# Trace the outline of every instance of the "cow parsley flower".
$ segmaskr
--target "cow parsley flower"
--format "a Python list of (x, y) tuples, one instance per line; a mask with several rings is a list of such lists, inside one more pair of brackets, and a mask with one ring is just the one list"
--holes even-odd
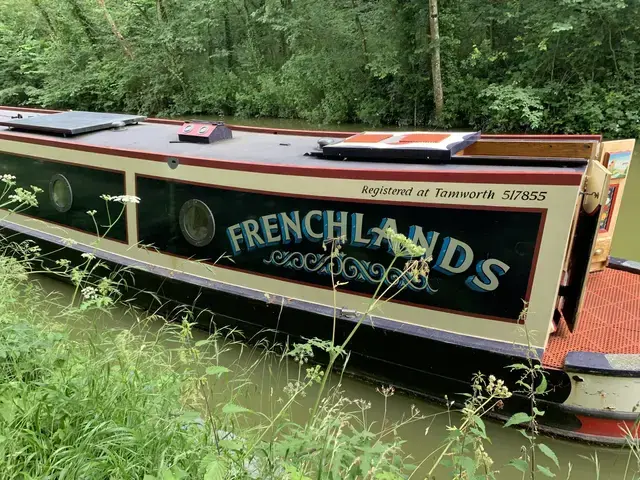
[(112, 201), (125, 204), (127, 203), (131, 203), (136, 204), (140, 203), (140, 198), (135, 196), (129, 195), (121, 195), (112, 198)]
[(404, 235), (396, 232), (391, 228), (386, 228), (385, 234), (394, 255), (398, 257), (410, 257), (412, 258), (425, 256), (426, 252), (426, 249), (418, 245)]
[(136, 204), (140, 203), (140, 198), (136, 196), (128, 195), (123, 195), (113, 196), (104, 194), (99, 197), (106, 201), (108, 201), (125, 204), (128, 203), (132, 203)]
[(15, 179), (16, 181), (16, 176), (9, 174), (2, 174), (4, 175), (0, 176), (0, 181), (10, 186), (12, 186), (16, 184)]
[(88, 300), (93, 300), (97, 298), (98, 296), (97, 290), (93, 287), (92, 286), (88, 286), (84, 288), (83, 288), (81, 292), (83, 297)]

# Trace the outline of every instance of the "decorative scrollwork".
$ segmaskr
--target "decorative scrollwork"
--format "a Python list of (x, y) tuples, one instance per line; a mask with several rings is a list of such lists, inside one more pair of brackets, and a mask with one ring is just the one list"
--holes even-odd
[(263, 260), (264, 264), (317, 274), (339, 276), (348, 281), (354, 281), (373, 284), (377, 284), (384, 280), (386, 285), (394, 285), (398, 288), (406, 288), (415, 292), (424, 291), (431, 293), (436, 292), (429, 287), (427, 276), (421, 274), (415, 275), (395, 267), (388, 269), (380, 263), (374, 263), (342, 255), (332, 257), (328, 254), (289, 252), (273, 250), (268, 259)]

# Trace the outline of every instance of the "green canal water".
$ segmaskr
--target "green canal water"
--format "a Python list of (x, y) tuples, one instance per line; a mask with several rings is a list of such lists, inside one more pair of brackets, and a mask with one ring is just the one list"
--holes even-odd
[[(389, 422), (397, 422), (409, 417), (413, 405), (428, 419), (399, 428), (397, 432), (406, 442), (404, 451), (414, 459), (412, 463), (417, 464), (443, 444), (446, 437), (449, 415), (444, 409), (411, 396), (397, 392), (386, 401), (376, 390), (377, 385), (346, 377), (341, 380), (341, 388), (349, 399), (364, 399), (372, 404), (367, 416), (369, 421), (380, 421), (385, 414)], [(551, 438), (542, 437), (540, 441), (552, 448), (556, 452), (561, 464), (561, 470), (556, 469), (551, 461), (539, 455), (538, 462), (556, 472), (559, 479), (567, 479), (568, 463), (572, 464), (571, 478), (576, 480), (607, 479), (623, 480), (628, 451), (621, 448), (603, 448)], [(254, 368), (250, 379), (260, 394), (241, 397), (235, 401), (252, 410), (269, 414), (276, 398), (281, 395), (289, 379), (295, 380), (298, 365), (292, 362), (271, 361)], [(520, 447), (525, 439), (515, 430), (486, 420), (487, 434), (492, 439), (486, 450), (497, 465), (505, 465), (520, 454)], [(108, 329), (131, 329), (137, 321), (130, 310), (121, 309), (108, 316), (81, 318), (72, 326), (78, 333), (88, 328), (99, 330)], [(222, 355), (218, 363), (231, 367), (232, 371), (248, 371), (261, 354), (259, 349), (233, 347)], [(70, 285), (39, 275), (36, 280), (48, 291), (60, 298), (62, 304), (70, 302), (74, 291)], [(314, 391), (310, 390), (295, 408), (296, 421), (303, 422), (315, 399)], [(501, 480), (513, 480), (522, 478), (520, 473), (511, 467), (503, 466), (497, 478)], [(412, 478), (416, 480), (423, 480), (431, 464), (428, 460)], [(600, 477), (596, 476), (594, 464), (587, 458), (597, 456), (600, 467)], [(206, 339), (205, 331), (194, 330), (194, 341)], [(439, 469), (435, 471), (437, 480), (449, 480), (445, 471)], [(459, 424), (459, 417), (454, 414), (450, 416), (453, 424)], [(160, 328), (161, 323), (150, 326), (152, 330)], [(167, 347), (175, 348), (175, 343), (166, 343)], [(443, 361), (456, 362), (455, 357)]]
[[(383, 397), (375, 391), (377, 386), (346, 378), (342, 384), (347, 396), (351, 398), (362, 398), (371, 402), (372, 407), (368, 415), (370, 419), (381, 418), (386, 410), (387, 419), (398, 420), (409, 415), (413, 404), (425, 415), (436, 415), (428, 420), (403, 427), (397, 433), (407, 440), (406, 452), (412, 455), (416, 463), (440, 446), (447, 433), (448, 416), (444, 410), (415, 398), (397, 393), (389, 399), (386, 407)], [(556, 470), (548, 460), (539, 462), (553, 470), (561, 480), (567, 477), (567, 464), (572, 463), (571, 478), (580, 480), (597, 479), (623, 479), (628, 452), (620, 448), (601, 448), (550, 438), (543, 441), (557, 453), (561, 463), (561, 471)], [(623, 204), (618, 222), (613, 244), (612, 255), (640, 261), (640, 247), (637, 240), (640, 234), (640, 224), (635, 217), (640, 211), (640, 165), (632, 165), (624, 194)], [(524, 439), (516, 430), (503, 428), (500, 424), (488, 422), (487, 429), (492, 442), (487, 451), (498, 465), (504, 465), (512, 458), (519, 456), (519, 451)], [(247, 407), (258, 410), (268, 408), (269, 401), (267, 397), (272, 389), (276, 392), (281, 391), (286, 383), (286, 372), (275, 375), (265, 373), (266, 369), (257, 369), (253, 381), (262, 387), (264, 397), (256, 396), (249, 399)], [(255, 120), (224, 118), (226, 122), (232, 124), (246, 124), (284, 128), (317, 128), (337, 130), (358, 131), (368, 128), (360, 125), (343, 125), (315, 126), (302, 122), (290, 120)], [(123, 311), (105, 320), (103, 327), (129, 328), (133, 320)], [(58, 292), (70, 298), (71, 291), (68, 285), (40, 276), (38, 280), (48, 290)], [(507, 480), (523, 478), (514, 468), (504, 466), (498, 478)], [(298, 409), (301, 420), (311, 407), (313, 395), (309, 394)], [(251, 358), (243, 359), (239, 349), (226, 353), (230, 364), (240, 356), (242, 362), (252, 362)], [(597, 455), (600, 466), (600, 476), (596, 477), (594, 464), (586, 458)], [(205, 338), (204, 332), (196, 332), (197, 337)], [(422, 479), (425, 475), (415, 474), (413, 478)], [(640, 163), (639, 149), (634, 157)], [(441, 360), (455, 362), (455, 358)], [(290, 365), (292, 372), (296, 369), (295, 365)], [(447, 478), (439, 474), (438, 479)]]

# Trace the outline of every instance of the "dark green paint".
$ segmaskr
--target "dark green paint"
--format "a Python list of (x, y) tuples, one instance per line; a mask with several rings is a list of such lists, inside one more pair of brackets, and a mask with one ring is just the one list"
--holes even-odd
[[(10, 154), (0, 154), (0, 175), (9, 174), (16, 176), (17, 186), (27, 187), (33, 185), (44, 190), (37, 196), (39, 205), (24, 212), (25, 214), (62, 225), (72, 227), (93, 234), (97, 233), (93, 219), (86, 212), (96, 210), (95, 218), (98, 224), (100, 235), (105, 235), (109, 223), (106, 202), (99, 197), (103, 194), (115, 196), (124, 195), (124, 173), (107, 171)], [(50, 198), (50, 181), (55, 174), (60, 174), (67, 178), (72, 188), (73, 198), (71, 209), (66, 212), (59, 212), (53, 205)], [(106, 234), (106, 238), (122, 241), (126, 241), (126, 212), (120, 219)], [(111, 221), (114, 221), (122, 210), (123, 204), (109, 202), (109, 211), (111, 215)]]

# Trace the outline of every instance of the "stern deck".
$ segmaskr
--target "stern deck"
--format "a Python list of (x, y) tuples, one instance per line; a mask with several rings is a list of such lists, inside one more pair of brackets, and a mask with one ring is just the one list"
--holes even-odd
[(548, 367), (562, 368), (567, 354), (571, 351), (593, 352), (607, 354), (640, 354), (640, 275), (607, 267), (604, 271), (589, 274), (586, 296), (576, 331), (571, 333), (564, 321), (559, 322), (557, 332), (551, 334), (543, 357), (543, 364)]

